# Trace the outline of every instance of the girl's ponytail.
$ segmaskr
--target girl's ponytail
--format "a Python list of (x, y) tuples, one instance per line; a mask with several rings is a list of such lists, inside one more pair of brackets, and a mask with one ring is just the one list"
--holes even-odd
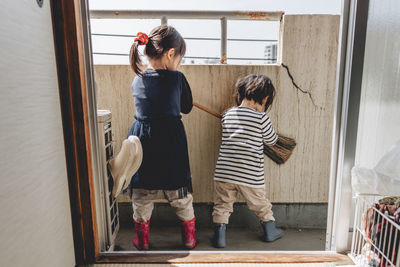
[(149, 42), (149, 38), (145, 33), (139, 32), (134, 40), (134, 42), (131, 47), (130, 52), (129, 58), (131, 67), (132, 69), (135, 73), (136, 74), (140, 76), (141, 71), (142, 63), (139, 53), (139, 45), (145, 45)]
[(130, 65), (135, 74), (139, 75), (141, 71), (142, 63), (139, 53), (138, 48), (139, 44), (138, 41), (135, 41), (132, 45), (130, 51), (129, 59), (130, 63)]

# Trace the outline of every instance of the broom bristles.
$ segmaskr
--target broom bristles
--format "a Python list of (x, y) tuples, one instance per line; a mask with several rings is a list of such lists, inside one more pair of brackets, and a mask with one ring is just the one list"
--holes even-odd
[(264, 145), (264, 154), (268, 156), (271, 159), (278, 164), (282, 164), (286, 162), (288, 160), (292, 153), (296, 145), (296, 141), (294, 139), (287, 137), (279, 135), (278, 134), (278, 139), (276, 144), (272, 146), (266, 145)]

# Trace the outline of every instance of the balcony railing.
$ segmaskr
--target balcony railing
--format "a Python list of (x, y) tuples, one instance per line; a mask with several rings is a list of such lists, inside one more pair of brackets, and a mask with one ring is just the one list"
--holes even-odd
[[(227, 20), (247, 20), (270, 21), (281, 21), (284, 12), (279, 11), (275, 12), (253, 11), (186, 11), (164, 10), (92, 10), (90, 13), (90, 19), (160, 19), (161, 25), (167, 25), (169, 19), (193, 19), (197, 20), (201, 19), (214, 20), (220, 20), (221, 24), (221, 34), (220, 38), (196, 37), (184, 37), (185, 40), (221, 41), (220, 57), (186, 56), (183, 58), (194, 59), (199, 59), (218, 60), (219, 58), (221, 64), (226, 64), (228, 59), (233, 60), (268, 61), (277, 61), (276, 57), (268, 58), (229, 57), (227, 55), (227, 41), (245, 42), (278, 42), (278, 40), (260, 39), (227, 38)], [(92, 36), (127, 37), (131, 38), (135, 35), (110, 34), (105, 33), (93, 33)], [(92, 54), (99, 55), (127, 56), (129, 54), (121, 53), (95, 52)]]

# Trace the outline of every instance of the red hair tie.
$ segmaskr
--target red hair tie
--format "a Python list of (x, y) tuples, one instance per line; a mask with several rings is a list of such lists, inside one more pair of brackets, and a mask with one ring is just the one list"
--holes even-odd
[(135, 43), (137, 40), (139, 43), (139, 45), (146, 45), (148, 43), (149, 39), (148, 35), (142, 32), (138, 32), (135, 39), (134, 38)]

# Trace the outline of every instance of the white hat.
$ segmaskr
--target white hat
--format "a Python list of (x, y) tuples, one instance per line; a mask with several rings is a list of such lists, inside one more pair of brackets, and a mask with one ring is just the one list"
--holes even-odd
[(114, 182), (113, 190), (112, 195), (116, 198), (124, 188), (125, 190), (129, 185), (133, 175), (136, 173), (140, 166), (142, 161), (143, 153), (141, 143), (138, 137), (134, 136), (129, 136), (128, 139), (125, 139), (122, 144), (121, 149), (117, 156), (110, 160), (109, 165), (109, 169), (113, 178)]

